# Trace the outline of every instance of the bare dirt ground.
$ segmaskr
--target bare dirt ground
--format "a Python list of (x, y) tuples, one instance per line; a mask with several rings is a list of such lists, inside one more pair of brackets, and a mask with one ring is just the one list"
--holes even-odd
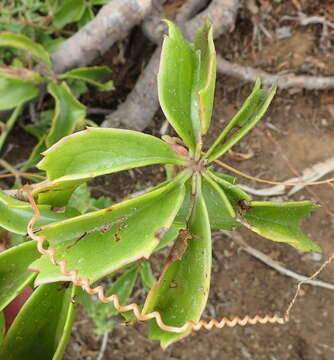
[[(285, 325), (263, 325), (218, 329), (208, 332), (203, 330), (171, 346), (164, 352), (159, 348), (159, 344), (146, 339), (147, 324), (139, 324), (132, 327), (117, 325), (110, 336), (104, 358), (123, 360), (141, 359), (154, 360), (164, 359), (283, 360), (334, 360), (334, 292), (306, 285), (291, 315), (291, 321)], [(334, 2), (330, 0), (300, 0), (275, 2), (270, 0), (252, 1), (249, 5), (255, 4), (260, 11), (255, 15), (246, 7), (239, 14), (234, 32), (216, 40), (217, 53), (236, 63), (258, 67), (269, 72), (293, 73), (311, 75), (334, 75), (334, 38), (328, 38), (327, 48), (321, 40), (322, 24), (314, 24), (303, 26), (296, 22), (282, 21), (283, 15), (296, 16), (298, 9), (308, 15), (326, 16), (329, 20), (334, 21)], [(334, 91), (308, 91), (291, 89), (278, 92), (266, 117), (234, 150), (238, 152), (252, 155), (249, 159), (241, 161), (232, 156), (226, 156), (224, 161), (244, 172), (267, 179), (284, 180), (293, 177), (305, 168), (334, 155)], [(225, 236), (218, 234), (215, 238), (211, 291), (205, 316), (208, 318), (284, 311), (295, 291), (296, 281), (279, 274), (238, 249), (237, 245)], [(283, 196), (282, 200), (297, 200), (312, 199), (323, 206), (303, 223), (304, 230), (324, 249), (321, 258), (300, 252), (284, 244), (277, 244), (244, 230), (240, 233), (249, 244), (267, 254), (287, 268), (305, 275), (311, 275), (334, 250), (334, 195), (332, 187), (322, 186), (312, 187), (311, 192), (304, 190), (291, 197)], [(83, 99), (87, 107), (114, 108), (125, 99), (154, 48), (142, 34), (140, 28), (135, 28), (127, 39), (113, 47), (104, 57), (99, 59), (98, 63), (110, 65), (113, 70), (116, 91), (101, 94), (92, 92)], [(138, 171), (105, 177), (91, 183), (94, 195), (109, 195), (115, 200), (119, 200), (128, 193), (154, 185), (163, 179), (163, 168), (151, 167)], [(215, 136), (233, 115), (251, 90), (250, 85), (232, 78), (218, 75), (213, 126), (208, 138)], [(91, 323), (80, 310), (65, 360), (96, 359), (100, 351), (101, 338), (94, 335)], [(159, 130), (164, 119), (160, 110), (148, 132), (159, 135)], [(334, 283), (334, 262), (319, 276), (322, 280)], [(289, 26), (290, 35), (283, 39), (276, 39), (276, 29), (285, 26)], [(259, 37), (252, 37), (254, 26), (263, 26), (268, 34), (261, 30)], [(158, 271), (163, 254), (152, 259), (154, 268)], [(261, 185), (239, 178), (240, 182), (256, 188)], [(183, 1), (170, 2), (171, 11)], [(142, 293), (138, 293), (135, 300), (143, 301)]]

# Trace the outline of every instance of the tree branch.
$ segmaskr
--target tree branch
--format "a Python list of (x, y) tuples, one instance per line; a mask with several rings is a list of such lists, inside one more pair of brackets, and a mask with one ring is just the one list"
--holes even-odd
[(310, 90), (320, 90), (329, 89), (334, 87), (334, 77), (308, 76), (284, 75), (270, 74), (262, 70), (247, 66), (242, 66), (228, 61), (224, 59), (219, 55), (217, 55), (217, 71), (223, 74), (230, 76), (249, 82), (255, 82), (256, 78), (261, 78), (263, 84), (269, 85), (276, 83), (279, 88), (284, 89), (293, 87), (298, 88), (302, 88)]
[(113, 0), (102, 8), (95, 18), (62, 44), (52, 56), (52, 60), (55, 73), (62, 73), (73, 68), (87, 65), (100, 55), (105, 53), (116, 41), (126, 37), (131, 28), (142, 21), (145, 16), (152, 10), (152, 0)]

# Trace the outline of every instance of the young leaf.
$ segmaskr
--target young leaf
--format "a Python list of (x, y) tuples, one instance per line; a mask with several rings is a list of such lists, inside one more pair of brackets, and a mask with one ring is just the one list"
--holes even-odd
[(71, 286), (67, 289), (58, 284), (47, 284), (38, 288), (28, 300), (23, 307), (11, 326), (3, 342), (0, 347), (0, 358), (8, 360), (28, 359), (41, 360), (49, 359), (56, 360), (61, 360), (70, 335), (71, 328), (75, 312), (75, 307), (71, 300), (74, 298), (76, 291), (75, 287)]
[[(0, 226), (4, 228), (9, 231), (19, 234), (25, 235), (27, 231), (27, 227), (28, 223), (34, 215), (33, 211), (29, 203), (17, 200), (11, 197), (0, 191)], [(35, 226), (40, 226), (56, 221), (63, 220), (69, 217), (74, 216), (77, 212), (70, 210), (66, 211), (62, 213), (58, 212), (54, 212), (50, 210), (52, 208), (48, 205), (40, 205), (39, 208), (41, 213), (41, 217)]]
[[(184, 187), (182, 183), (186, 180), (181, 175), (177, 180), (139, 197), (122, 202), (105, 209), (89, 213), (45, 227), (38, 233), (45, 235), (50, 246), (57, 248), (57, 260), (67, 260), (68, 269), (78, 269), (82, 278), (88, 278), (93, 282), (111, 273), (127, 264), (134, 262), (142, 258), (148, 258), (157, 246), (163, 235), (172, 224), (177, 212), (181, 205), (184, 195)], [(35, 283), (39, 284), (54, 281), (69, 280), (59, 272), (59, 268), (51, 264), (48, 258), (44, 257), (32, 264), (29, 268), (40, 273)]]
[[(118, 314), (118, 312), (115, 307), (113, 303), (103, 303), (93, 297), (85, 292), (82, 292), (80, 296), (80, 301), (83, 305), (86, 312), (90, 318), (94, 321), (96, 328), (95, 333), (99, 335), (106, 333), (112, 330), (114, 323), (110, 318)], [(125, 305), (133, 290), (137, 277), (138, 271), (137, 267), (133, 267), (133, 268), (125, 272), (120, 276), (116, 280), (108, 291), (106, 297), (114, 294), (118, 295), (119, 299), (121, 305)]]
[(195, 50), (199, 50), (200, 61), (197, 63), (198, 81), (195, 85), (195, 90), (193, 94), (193, 103), (197, 103), (196, 107), (201, 119), (201, 131), (202, 135), (206, 134), (209, 128), (211, 120), (216, 77), (216, 55), (213, 40), (213, 28), (211, 23), (206, 19), (204, 26), (198, 30), (194, 42)]
[(268, 239), (279, 242), (285, 242), (298, 249), (304, 251), (322, 251), (321, 248), (302, 232), (298, 223), (298, 220), (309, 215), (314, 210), (320, 206), (308, 201), (302, 202), (279, 203), (271, 202), (252, 202), (249, 210), (245, 213), (244, 217), (249, 225), (251, 230)]
[(158, 83), (159, 99), (163, 112), (170, 123), (189, 148), (194, 151), (195, 149), (195, 136), (193, 128), (191, 113), (191, 98), (195, 67), (195, 54), (193, 49), (183, 37), (179, 29), (171, 22), (167, 21), (169, 28), (169, 36), (164, 39), (161, 56), (160, 65), (158, 76)]
[(25, 51), (27, 54), (31, 55), (37, 59), (42, 60), (46, 65), (51, 66), (51, 61), (49, 55), (42, 45), (38, 44), (34, 42), (29, 38), (23, 35), (6, 32), (2, 32), (0, 35), (0, 47), (2, 46), (11, 47)]
[(111, 80), (105, 82), (105, 78), (110, 77), (111, 70), (105, 66), (96, 66), (94, 67), (82, 68), (78, 68), (65, 73), (60, 76), (61, 79), (74, 79), (83, 81), (95, 86), (101, 91), (107, 91), (115, 89)]
[[(242, 107), (225, 128), (207, 152), (206, 156), (210, 162), (221, 156), (229, 150), (247, 134), (258, 122), (264, 115), (268, 108), (276, 92), (276, 86), (272, 86), (270, 89), (261, 89), (261, 82), (258, 77), (251, 95), (246, 100)], [(238, 130), (233, 133), (236, 128)]]
[(222, 189), (226, 195), (229, 201), (232, 205), (235, 210), (238, 210), (240, 201), (251, 201), (252, 199), (250, 195), (245, 192), (240, 188), (229, 181), (227, 180), (230, 180), (224, 176), (226, 175), (219, 174), (219, 175), (215, 172), (208, 171), (208, 174), (212, 180), (214, 180)]
[(33, 279), (36, 275), (27, 270), (28, 265), (41, 256), (37, 250), (35, 241), (30, 241), (11, 248), (1, 253), (0, 254), (0, 310), (7, 306), (15, 297), (21, 293), (24, 289)]
[(30, 100), (38, 95), (39, 91), (37, 87), (31, 82), (23, 81), (19, 79), (13, 79), (0, 79), (0, 110), (5, 110), (13, 108), (22, 104)]
[(202, 194), (205, 201), (209, 216), (211, 228), (215, 230), (218, 229), (232, 230), (234, 228), (241, 225), (235, 218), (236, 216), (234, 209), (224, 191), (220, 185), (218, 184), (208, 176), (205, 176), (202, 180)]
[(65, 82), (59, 85), (54, 82), (50, 82), (48, 86), (48, 90), (50, 94), (54, 97), (55, 101), (55, 108), (54, 115), (52, 121), (52, 125), (49, 133), (46, 139), (46, 145), (49, 147), (65, 136), (70, 135), (74, 130), (76, 124), (84, 119), (86, 115), (86, 107), (77, 100), (72, 94), (70, 90)]
[(60, 29), (62, 28), (67, 24), (75, 22), (79, 20), (82, 16), (85, 10), (85, 1), (83, 0), (73, 0), (69, 1), (63, 1), (61, 7), (57, 9), (56, 13), (54, 15), (54, 19), (53, 24), (56, 28)]
[[(189, 231), (192, 237), (188, 242), (184, 255), (180, 254), (181, 259), (172, 259), (167, 263), (157, 284), (153, 287), (146, 300), (143, 311), (144, 315), (153, 311), (159, 311), (165, 324), (173, 326), (183, 326), (185, 322), (191, 320), (195, 322), (199, 321), (206, 304), (209, 291), (211, 264), (211, 234), (208, 215), (203, 198), (200, 196), (197, 201), (190, 222)], [(182, 333), (175, 333), (162, 330), (158, 327), (155, 320), (152, 319), (148, 336), (152, 339), (160, 340), (162, 348), (164, 348), (176, 341), (190, 334), (191, 328)]]

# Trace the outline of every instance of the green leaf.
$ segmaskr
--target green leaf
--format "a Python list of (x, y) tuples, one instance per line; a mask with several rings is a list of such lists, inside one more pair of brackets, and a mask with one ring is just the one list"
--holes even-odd
[(106, 66), (94, 66), (96, 67), (79, 68), (72, 70), (61, 75), (60, 79), (71, 79), (80, 80), (88, 83), (97, 87), (101, 91), (106, 91), (115, 89), (111, 80), (105, 82), (105, 78), (110, 77), (111, 69)]
[(129, 130), (116, 129), (88, 128), (87, 130), (76, 133), (63, 139), (43, 153), (44, 159), (38, 164), (38, 168), (47, 172), (48, 179), (60, 181), (83, 179), (89, 179), (97, 176), (129, 169), (131, 168), (163, 163), (169, 163), (177, 165), (186, 165), (187, 159), (177, 154), (165, 143), (157, 138), (150, 135)]
[(5, 110), (13, 108), (22, 104), (32, 99), (38, 95), (39, 91), (37, 87), (32, 83), (12, 78), (14, 79), (0, 79), (0, 110)]
[[(144, 315), (153, 311), (159, 311), (165, 324), (173, 326), (183, 326), (185, 322), (190, 320), (198, 322), (205, 307), (208, 297), (210, 281), (211, 261), (211, 234), (208, 215), (203, 198), (200, 196), (197, 201), (191, 218), (189, 231), (193, 237), (188, 242), (187, 248), (181, 259), (166, 264), (165, 268), (157, 284), (153, 287), (146, 300), (143, 311)], [(165, 348), (174, 342), (186, 336), (191, 332), (191, 328), (182, 333), (176, 333), (164, 331), (159, 328), (153, 319), (150, 326), (149, 338), (160, 340), (162, 348)]]
[(84, 183), (77, 188), (72, 195), (68, 204), (69, 206), (77, 209), (81, 214), (86, 213), (93, 210), (102, 209), (111, 206), (112, 202), (111, 199), (103, 196), (96, 199), (92, 197), (88, 184)]
[(215, 172), (208, 171), (208, 174), (212, 180), (214, 180), (222, 189), (226, 195), (229, 201), (232, 205), (235, 210), (239, 210), (239, 205), (240, 201), (251, 201), (252, 199), (250, 195), (245, 192), (240, 188), (229, 181), (230, 180), (221, 174), (219, 174), (219, 175)]
[[(127, 264), (134, 262), (143, 258), (147, 259), (155, 249), (163, 235), (172, 224), (177, 212), (181, 205), (184, 195), (184, 188), (183, 183), (189, 174), (181, 174), (175, 181), (139, 197), (122, 202), (105, 209), (89, 213), (42, 228), (38, 234), (46, 236), (50, 246), (58, 248), (56, 258), (60, 260), (66, 260), (68, 264), (68, 269), (77, 269), (82, 278), (88, 278), (93, 282), (111, 273)], [(52, 265), (47, 257), (44, 256), (29, 267), (40, 272), (36, 284), (54, 281), (68, 280), (68, 278), (61, 274), (57, 266)]]
[[(34, 213), (29, 203), (17, 200), (11, 197), (0, 191), (0, 226), (7, 230), (15, 233), (24, 235), (27, 231), (27, 226), (32, 217), (33, 217)], [(38, 207), (42, 216), (36, 224), (37, 227), (56, 221), (62, 220), (67, 218), (77, 213), (72, 210), (68, 210), (62, 213), (50, 211), (51, 207), (47, 205), (40, 205)]]
[(76, 289), (71, 286), (69, 289), (62, 288), (59, 284), (47, 284), (38, 288), (28, 300), (23, 307), (11, 326), (3, 342), (0, 347), (0, 358), (8, 360), (30, 359), (39, 360), (44, 360), (48, 359), (57, 360), (61, 360), (67, 343), (69, 338), (75, 311), (75, 307), (71, 300), (75, 295)]
[(112, 0), (91, 0), (92, 5), (104, 5), (110, 2)]
[(2, 32), (0, 35), (0, 46), (11, 47), (22, 50), (37, 59), (41, 60), (51, 68), (51, 61), (49, 55), (42, 45), (38, 44), (34, 42), (29, 38), (23, 35), (6, 32)]
[(236, 227), (242, 225), (235, 219), (236, 215), (234, 209), (224, 191), (221, 186), (209, 177), (205, 176), (202, 180), (202, 194), (208, 211), (210, 222), (211, 228), (215, 230), (220, 229), (231, 230)]
[(27, 270), (28, 265), (35, 260), (40, 257), (40, 253), (37, 250), (36, 241), (29, 241), (9, 249), (1, 253), (0, 254), (0, 310), (7, 306), (12, 300), (24, 290), (36, 275)]
[(194, 50), (186, 41), (183, 37), (179, 29), (171, 22), (167, 21), (169, 28), (169, 36), (164, 39), (161, 56), (160, 65), (158, 76), (158, 87), (160, 104), (165, 115), (169, 122), (190, 149), (195, 151), (195, 136), (193, 128), (191, 113), (191, 103), (192, 87), (194, 78), (195, 64), (196, 60)]
[(66, 83), (64, 82), (59, 85), (54, 82), (50, 82), (48, 86), (48, 90), (50, 94), (54, 97), (55, 101), (55, 108), (54, 115), (52, 121), (52, 126), (48, 135), (46, 139), (46, 145), (49, 147), (65, 136), (70, 135), (74, 131), (76, 124), (84, 119), (86, 115), (86, 107), (77, 100), (72, 94)]
[(215, 87), (216, 75), (216, 56), (213, 38), (213, 28), (211, 23), (207, 19), (203, 27), (198, 30), (194, 42), (195, 50), (199, 51), (200, 60), (197, 65), (197, 71), (198, 77), (193, 94), (193, 104), (195, 104), (195, 110), (199, 113), (201, 125), (201, 131), (202, 135), (206, 134), (209, 128), (211, 121)]
[(243, 215), (249, 225), (251, 230), (268, 239), (279, 242), (285, 242), (298, 249), (304, 251), (322, 251), (321, 248), (302, 232), (298, 223), (298, 220), (309, 215), (309, 214), (320, 206), (308, 201), (302, 202), (277, 203), (273, 202), (252, 202), (249, 210)]
[(89, 22), (94, 19), (95, 15), (91, 7), (86, 7), (84, 12), (79, 21), (78, 20), (78, 24), (79, 28), (81, 28), (87, 24)]
[(182, 223), (174, 222), (163, 237), (156, 248), (155, 251), (157, 251), (163, 248), (168, 245), (176, 239), (178, 235), (180, 230), (186, 228), (185, 222)]
[(55, 206), (62, 206), (66, 204), (71, 194), (78, 185), (91, 179), (97, 176), (143, 166), (162, 163), (171, 163), (177, 165), (186, 165), (187, 159), (175, 153), (166, 143), (155, 137), (134, 131), (117, 129), (87, 128), (89, 129), (76, 133), (61, 140), (44, 153), (44, 158), (36, 167), (46, 171), (48, 178), (51, 182), (44, 187), (36, 190), (33, 195), (40, 197), (38, 199), (39, 203), (51, 204)]
[[(118, 314), (118, 312), (114, 306), (112, 302), (108, 303), (103, 303), (99, 300), (90, 295), (83, 291), (80, 297), (80, 301), (83, 305), (86, 312), (90, 318), (94, 321), (96, 328), (95, 333), (99, 335), (106, 333), (112, 330), (114, 323), (110, 318)], [(108, 291), (106, 297), (114, 294), (118, 295), (119, 299), (121, 305), (125, 305), (133, 290), (137, 277), (138, 272), (137, 267), (133, 267), (133, 268), (125, 272), (120, 276), (116, 280)]]
[(140, 272), (141, 280), (142, 284), (146, 291), (150, 291), (153, 286), (155, 285), (156, 281), (156, 279), (153, 274), (151, 266), (149, 262), (150, 261), (145, 261), (141, 264), (140, 268)]
[(212, 170), (211, 167), (208, 167), (208, 169), (212, 175), (216, 175), (215, 176), (220, 178), (228, 182), (233, 185), (236, 183), (236, 177), (229, 175), (226, 174), (221, 172), (215, 171)]
[(270, 89), (261, 89), (261, 82), (258, 77), (251, 95), (246, 100), (242, 107), (225, 128), (207, 152), (206, 156), (210, 162), (225, 154), (229, 150), (247, 134), (258, 122), (264, 115), (268, 108), (276, 92), (276, 86), (273, 85)]
[(70, 1), (63, 1), (62, 6), (58, 8), (54, 15), (54, 19), (53, 24), (56, 28), (60, 29), (62, 28), (67, 24), (75, 22), (79, 20), (82, 16), (85, 10), (85, 1), (83, 0), (72, 0)]

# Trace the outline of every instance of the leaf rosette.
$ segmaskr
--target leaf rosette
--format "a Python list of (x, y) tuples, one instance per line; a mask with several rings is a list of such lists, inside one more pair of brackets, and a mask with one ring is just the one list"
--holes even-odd
[[(257, 80), (251, 95), (210, 147), (204, 151), (202, 138), (209, 130), (213, 107), (216, 72), (216, 58), (212, 35), (212, 25), (207, 21), (197, 34), (193, 43), (188, 43), (175, 25), (168, 21), (169, 35), (164, 40), (158, 77), (159, 100), (165, 116), (177, 134), (177, 138), (166, 137), (162, 140), (150, 135), (128, 130), (91, 128), (63, 138), (57, 142), (60, 136), (56, 126), (64, 120), (70, 128), (74, 111), (83, 116), (84, 109), (71, 100), (71, 109), (66, 114), (56, 111), (54, 115), (57, 120), (46, 140), (52, 146), (47, 149), (37, 167), (46, 172), (47, 180), (33, 186), (33, 194), (41, 215), (34, 237), (43, 237), (49, 249), (54, 249), (57, 262), (51, 263), (47, 253), (27, 261), (26, 267), (38, 273), (34, 280), (41, 290), (50, 283), (74, 280), (70, 272), (75, 270), (76, 278), (95, 283), (105, 276), (120, 271), (131, 275), (131, 290), (136, 277), (140, 273), (145, 288), (151, 288), (138, 318), (150, 319), (149, 337), (160, 341), (163, 348), (189, 334), (200, 319), (208, 298), (212, 257), (211, 230), (229, 230), (243, 226), (270, 240), (287, 243), (301, 251), (320, 251), (319, 247), (301, 231), (298, 221), (318, 207), (309, 201), (284, 203), (253, 201), (250, 195), (237, 186), (235, 177), (213, 170), (212, 163), (219, 157), (225, 154), (252, 129), (265, 114), (275, 94), (275, 86), (268, 89), (261, 87), (261, 81)], [(167, 180), (144, 194), (101, 209), (83, 214), (52, 214), (52, 207), (67, 207), (77, 188), (95, 177), (139, 167), (159, 164), (165, 165), (168, 173)], [(4, 196), (0, 203), (7, 210), (0, 217), (0, 225), (21, 234), (23, 224), (27, 223), (27, 212), (32, 214), (31, 208), (25, 203), (10, 201)], [(157, 250), (172, 245), (159, 279), (155, 282), (146, 261)], [(49, 90), (59, 103), (66, 100), (69, 96), (66, 86), (50, 84)], [(70, 72), (67, 76), (90, 78), (84, 70)], [(8, 218), (14, 211), (19, 220), (16, 226), (8, 223)], [(32, 256), (36, 255), (30, 245), (26, 245)], [(22, 284), (32, 279), (22, 275)], [(66, 272), (58, 263), (66, 264)], [(130, 293), (126, 292), (127, 296), (122, 297), (123, 304)], [(173, 327), (183, 331), (169, 331)], [(115, 288), (124, 288), (120, 282)], [(159, 319), (151, 314), (159, 314)]]

